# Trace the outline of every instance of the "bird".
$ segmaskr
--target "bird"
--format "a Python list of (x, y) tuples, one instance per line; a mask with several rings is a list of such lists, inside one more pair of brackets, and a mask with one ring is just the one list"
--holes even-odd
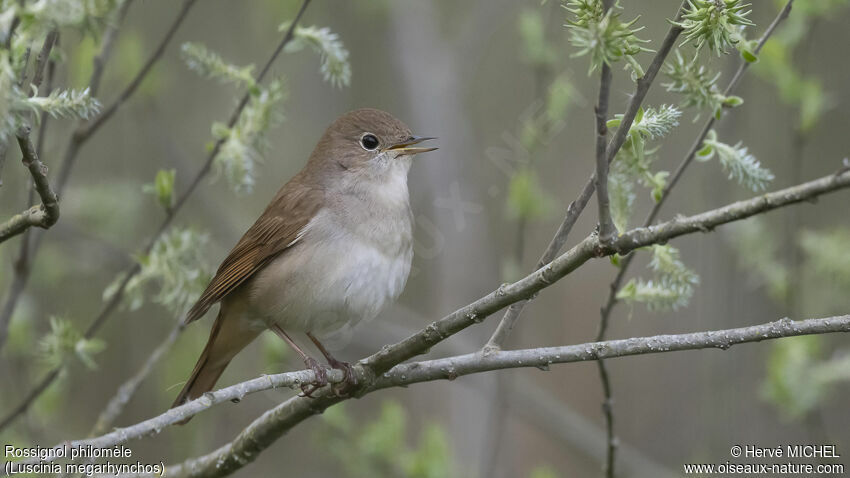
[(190, 376), (171, 407), (176, 407), (211, 390), (231, 360), (263, 332), (269, 329), (290, 345), (301, 357), (317, 378), (310, 387), (301, 386), (306, 397), (327, 384), (327, 370), (293, 341), (290, 333), (305, 333), (333, 368), (343, 370), (347, 386), (357, 384), (350, 364), (335, 359), (319, 339), (348, 331), (357, 323), (371, 319), (401, 294), (409, 275), (413, 253), (413, 217), (409, 202), (408, 175), (415, 155), (438, 149), (414, 146), (433, 137), (414, 136), (408, 126), (389, 113), (373, 108), (361, 108), (339, 116), (324, 132), (303, 168), (280, 188), (267, 207), (227, 255), (201, 296), (185, 315), (185, 325), (200, 319), (215, 303), (221, 304), (206, 344)]

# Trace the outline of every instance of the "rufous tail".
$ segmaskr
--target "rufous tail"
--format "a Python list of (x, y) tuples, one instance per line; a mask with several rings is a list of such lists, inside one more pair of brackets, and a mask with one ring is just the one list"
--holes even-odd
[[(231, 334), (225, 327), (223, 311), (220, 311), (211, 330), (209, 338), (188, 380), (172, 405), (171, 409), (199, 397), (213, 388), (223, 372), (234, 356), (246, 346), (257, 334), (253, 334), (249, 337), (242, 333)], [(191, 417), (177, 423), (183, 425), (189, 421)]]

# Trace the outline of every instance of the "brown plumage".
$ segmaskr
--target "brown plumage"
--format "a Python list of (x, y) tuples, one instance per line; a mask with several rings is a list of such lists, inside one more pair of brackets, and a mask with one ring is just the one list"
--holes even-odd
[[(411, 155), (436, 148), (413, 148), (409, 146), (428, 138), (413, 137), (405, 125), (387, 113), (372, 109), (360, 109), (342, 116), (328, 127), (304, 168), (281, 188), (261, 215), (225, 258), (208, 286), (186, 316), (187, 324), (199, 319), (216, 303), (222, 303), (207, 343), (191, 375), (172, 406), (177, 406), (211, 390), (231, 359), (268, 327), (289, 341), (282, 327), (308, 333), (332, 364), (341, 364), (327, 353), (310, 333), (328, 311), (349, 314), (354, 322), (379, 310), (386, 296), (396, 296), (400, 291), (393, 286), (401, 277), (403, 283), (409, 270), (409, 211), (406, 184)], [(378, 303), (373, 307), (369, 303), (352, 305), (352, 297), (337, 297), (367, 283), (360, 274), (363, 267), (394, 274), (384, 280), (394, 280), (385, 286), (378, 280)], [(322, 283), (328, 272), (328, 258), (340, 254), (341, 269), (329, 271), (335, 282), (326, 287)], [(376, 264), (367, 261), (386, 256), (389, 260), (397, 254), (404, 267), (386, 272), (383, 258)], [(362, 234), (382, 229), (403, 231), (402, 236), (397, 239), (383, 235), (378, 241)], [(403, 196), (389, 196), (380, 189), (397, 190), (399, 174), (403, 174)], [(294, 277), (305, 292), (298, 293), (276, 288), (283, 284), (293, 284)], [(313, 360), (290, 341), (318, 376), (324, 376)], [(361, 258), (345, 256), (349, 245), (366, 249)], [(368, 147), (363, 138), (368, 135), (379, 141), (379, 147)], [(400, 249), (386, 249), (386, 244), (402, 240)], [(369, 209), (361, 220), (356, 218), (365, 209)], [(370, 288), (363, 293), (375, 294)]]

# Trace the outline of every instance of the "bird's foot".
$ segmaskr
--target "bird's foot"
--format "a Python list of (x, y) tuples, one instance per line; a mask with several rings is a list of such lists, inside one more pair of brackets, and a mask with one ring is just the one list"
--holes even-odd
[(334, 369), (343, 370), (343, 381), (332, 385), (331, 389), (337, 397), (346, 397), (354, 388), (358, 382), (355, 374), (350, 363), (338, 360), (332, 357), (328, 357), (328, 364)]
[(312, 398), (316, 398), (312, 395), (318, 390), (328, 384), (327, 373), (326, 368), (317, 362), (314, 358), (309, 357), (305, 359), (305, 365), (314, 372), (315, 380), (311, 383), (305, 383), (300, 386), (302, 392), (301, 396)]

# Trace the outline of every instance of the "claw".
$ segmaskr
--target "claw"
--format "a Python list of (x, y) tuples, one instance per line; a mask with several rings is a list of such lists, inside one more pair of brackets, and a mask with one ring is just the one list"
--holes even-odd
[(341, 398), (348, 396), (348, 394), (357, 384), (357, 379), (350, 363), (341, 361), (331, 358), (329, 360), (329, 365), (335, 369), (342, 370), (344, 375), (343, 381), (335, 384), (332, 384), (331, 389), (336, 396)]
[(326, 368), (318, 363), (315, 359), (308, 357), (305, 361), (305, 365), (312, 370), (315, 376), (314, 382), (309, 384), (301, 384), (302, 397), (315, 398), (313, 395), (316, 391), (328, 384)]

